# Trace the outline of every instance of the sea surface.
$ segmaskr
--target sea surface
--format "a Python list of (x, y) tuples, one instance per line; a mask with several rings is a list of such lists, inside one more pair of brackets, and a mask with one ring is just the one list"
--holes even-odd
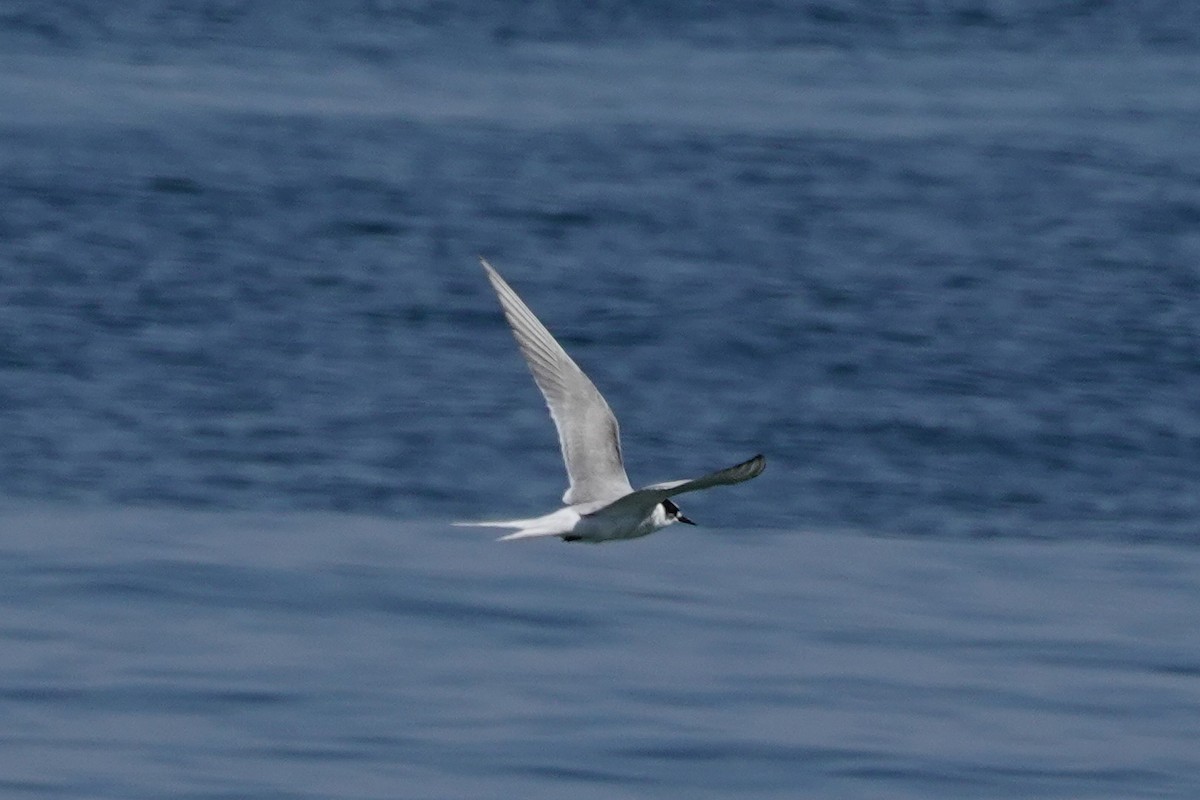
[[(1111, 798), (1200, 796), (1200, 36), (1200, 5), (1181, 2), (580, 2), (282, 2), (0, 3), (0, 797), (6, 798)], [(506, 546), (450, 520), (532, 515), (555, 508), (566, 482), (552, 427), (476, 260), (483, 254), (503, 273), (597, 383), (620, 419), (633, 484), (693, 476), (764, 452), (769, 468), (758, 480), (680, 499), (699, 526), (600, 548), (543, 541)]]

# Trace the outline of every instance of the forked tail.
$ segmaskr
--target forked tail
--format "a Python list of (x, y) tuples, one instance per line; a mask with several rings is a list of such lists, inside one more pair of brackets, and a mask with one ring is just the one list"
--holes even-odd
[(508, 541), (531, 538), (538, 538), (558, 536), (563, 536), (562, 532), (559, 532), (535, 528), (520, 530), (516, 532), (499, 537), (496, 541)]
[(506, 541), (529, 538), (556, 536), (561, 535), (562, 531), (537, 524), (545, 521), (541, 518), (532, 518), (530, 519), (501, 521), (453, 522), (452, 525), (459, 527), (480, 527), (513, 528), (518, 529), (516, 532), (499, 537), (497, 541)]
[(459, 527), (486, 527), (509, 528), (522, 528), (527, 526), (534, 520), (510, 520), (506, 521), (457, 521), (450, 523), (454, 526)]

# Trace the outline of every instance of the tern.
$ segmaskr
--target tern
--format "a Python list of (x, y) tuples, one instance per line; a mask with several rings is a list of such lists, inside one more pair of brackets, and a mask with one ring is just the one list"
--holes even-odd
[(697, 478), (656, 483), (634, 491), (624, 469), (617, 419), (598, 389), (487, 260), (479, 259), (499, 299), (507, 321), (556, 425), (570, 486), (562, 497), (565, 507), (543, 516), (514, 520), (454, 523), (458, 525), (516, 529), (498, 541), (558, 536), (562, 541), (594, 543), (640, 538), (677, 522), (694, 525), (670, 498), (714, 486), (741, 483), (760, 475), (765, 467), (765, 457), (760, 454), (736, 465)]

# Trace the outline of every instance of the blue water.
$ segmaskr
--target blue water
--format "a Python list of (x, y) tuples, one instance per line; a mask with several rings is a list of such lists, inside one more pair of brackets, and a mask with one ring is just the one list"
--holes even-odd
[[(0, 9), (0, 797), (20, 798), (745, 797), (1194, 797), (1200, 794), (1200, 550), (1200, 6), (1188, 3), (831, 3), (533, 3), (482, 10), (470, 3), (11, 4)], [(684, 512), (704, 526), (599, 549), (548, 542), (505, 548), (446, 521), (549, 510), (565, 487), (552, 427), (474, 259), (490, 257), (592, 376), (620, 417), (634, 484), (693, 475), (764, 451), (770, 467), (752, 484), (685, 497)]]

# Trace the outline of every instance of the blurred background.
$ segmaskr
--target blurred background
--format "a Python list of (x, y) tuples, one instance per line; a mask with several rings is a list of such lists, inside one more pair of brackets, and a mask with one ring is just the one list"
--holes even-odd
[[(1183, 744), (1197, 735), (1200, 463), (1200, 4), (1002, 0), (769, 2), (151, 2), (0, 2), (0, 544), (6, 555), (0, 701), (14, 719), (0, 790), (12, 797), (702, 796), (936, 796), (1197, 796), (1200, 762)], [(445, 521), (540, 513), (555, 506), (566, 484), (552, 426), (475, 259), (489, 257), (600, 387), (620, 419), (633, 484), (690, 476), (764, 452), (770, 468), (753, 484), (689, 496), (683, 510), (706, 531), (668, 531), (625, 548), (497, 547)]]
[(684, 476), (764, 450), (776, 467), (724, 517), (719, 494), (692, 500), (717, 521), (949, 536), (1193, 539), (1200, 494), (1200, 13), (1188, 4), (969, 3), (625, 4), (209, 3), (187, 10), (167, 4), (7, 4), (2, 19), (0, 281), (0, 488), (7, 497), (222, 508), (339, 509), (420, 520), (545, 506), (564, 483), (553, 432), (474, 259), (488, 255), (596, 380), (622, 420), (634, 483)]

